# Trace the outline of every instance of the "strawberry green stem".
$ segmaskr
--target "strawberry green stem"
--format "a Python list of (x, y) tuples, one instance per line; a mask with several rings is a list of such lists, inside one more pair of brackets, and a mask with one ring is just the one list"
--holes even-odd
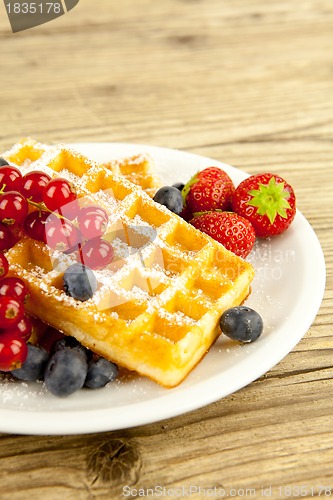
[(197, 177), (199, 172), (198, 172), (192, 176), (190, 180), (186, 183), (181, 193), (183, 198), (184, 204), (185, 206), (186, 204), (186, 199), (192, 185), (193, 186), (197, 181)]
[(287, 200), (290, 195), (289, 191), (283, 188), (285, 186), (283, 182), (276, 182), (276, 178), (272, 177), (267, 184), (259, 184), (258, 189), (249, 191), (249, 193), (253, 198), (248, 203), (249, 206), (257, 207), (257, 211), (258, 215), (266, 215), (268, 218), (271, 224), (273, 224), (278, 214), (283, 218), (287, 218), (287, 214), (286, 210), (292, 208)]

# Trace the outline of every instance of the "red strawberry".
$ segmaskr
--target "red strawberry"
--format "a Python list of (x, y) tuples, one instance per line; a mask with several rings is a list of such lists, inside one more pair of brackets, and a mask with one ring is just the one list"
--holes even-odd
[(249, 254), (253, 247), (255, 242), (255, 232), (251, 223), (246, 219), (232, 212), (217, 212), (208, 212), (193, 218), (190, 222), (193, 226), (212, 237), (212, 238), (221, 243), (228, 250), (239, 256), (244, 258)]
[(194, 214), (198, 212), (205, 212), (215, 210), (227, 210), (231, 208), (231, 199), (235, 188), (232, 181), (226, 172), (217, 167), (209, 167), (194, 175), (182, 190), (184, 200), (184, 204), (188, 211)]
[(278, 176), (271, 173), (265, 173), (251, 176), (240, 183), (233, 194), (232, 207), (235, 212), (249, 220), (252, 224), (258, 237), (265, 237), (274, 236), (282, 233), (289, 227), (295, 216), (296, 210), (296, 205), (295, 195), (293, 189), (285, 180)]
[(189, 209), (188, 206), (185, 206), (179, 215), (182, 218), (186, 221), (189, 222), (193, 217), (193, 215)]

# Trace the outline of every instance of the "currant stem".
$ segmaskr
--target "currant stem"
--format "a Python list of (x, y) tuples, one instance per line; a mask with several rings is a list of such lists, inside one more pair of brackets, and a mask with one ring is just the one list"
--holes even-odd
[(43, 211), (49, 212), (49, 213), (54, 215), (60, 219), (66, 220), (70, 222), (69, 219), (68, 219), (59, 213), (56, 213), (46, 207), (45, 204), (41, 203), (33, 202), (31, 198), (30, 198), (28, 199), (27, 200), (28, 204), (38, 209), (40, 212)]

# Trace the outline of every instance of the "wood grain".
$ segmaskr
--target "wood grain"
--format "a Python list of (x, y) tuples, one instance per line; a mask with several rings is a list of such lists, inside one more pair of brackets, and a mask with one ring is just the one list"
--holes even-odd
[[(287, 486), (305, 486), (302, 498), (325, 497), (321, 486), (333, 487), (333, 362), (332, 320), (333, 276), (332, 226), (333, 148), (333, 5), (331, 0), (269, 0), (236, 0), (225, 2), (218, 0), (124, 0), (120, 2), (81, 0), (77, 7), (65, 16), (51, 23), (13, 35), (2, 3), (0, 8), (1, 70), (0, 146), (2, 151), (24, 136), (31, 136), (45, 142), (124, 141), (159, 145), (191, 151), (221, 160), (252, 173), (262, 170), (274, 170), (295, 185), (299, 208), (314, 227), (324, 249), (327, 268), (327, 286), (321, 310), (305, 337), (285, 359), (263, 377), (240, 391), (202, 409), (173, 419), (124, 431), (83, 436), (37, 437), (0, 434), (0, 500), (35, 498), (64, 499), (124, 498), (122, 489), (125, 483), (139, 489), (160, 486), (170, 489), (194, 487), (240, 490), (234, 498), (254, 497), (264, 498), (263, 487), (270, 498), (288, 498)], [(192, 494), (191, 498), (203, 497), (203, 491)]]

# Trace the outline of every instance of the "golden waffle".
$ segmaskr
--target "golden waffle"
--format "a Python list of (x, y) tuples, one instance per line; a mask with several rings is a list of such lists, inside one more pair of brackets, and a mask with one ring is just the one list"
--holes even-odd
[[(101, 165), (111, 170), (116, 174), (121, 175), (130, 181), (139, 186), (148, 194), (153, 197), (156, 192), (161, 185), (160, 180), (156, 173), (152, 159), (147, 154), (137, 154), (126, 158), (116, 159)], [(26, 138), (19, 142), (9, 151), (3, 154), (3, 157), (9, 162), (18, 166), (27, 166), (41, 158), (52, 147), (38, 142), (30, 138)]]
[(153, 197), (158, 189), (161, 187), (161, 182), (155, 171), (153, 163), (150, 157), (147, 155), (140, 154), (118, 160), (113, 160), (110, 162), (102, 164), (105, 168), (112, 170), (115, 174), (120, 175), (142, 188), (149, 196)]
[[(77, 338), (82, 344), (119, 365), (149, 377), (166, 387), (172, 387), (180, 383), (205, 354), (219, 334), (218, 322), (223, 310), (242, 303), (248, 295), (254, 271), (252, 266), (154, 201), (136, 185), (70, 150), (59, 147), (51, 149), (32, 164), (34, 169), (43, 170), (53, 177), (58, 176), (64, 177), (74, 184), (82, 203), (95, 204), (107, 210), (110, 220), (104, 237), (112, 243), (115, 253), (114, 261), (104, 269), (95, 272), (99, 287), (91, 299), (81, 303), (63, 292), (63, 273), (74, 260), (72, 256), (53, 251), (46, 245), (25, 237), (7, 252), (11, 273), (23, 279), (29, 288), (30, 298), (26, 306), (30, 313), (53, 327)], [(30, 171), (27, 162), (22, 161), (22, 172)]]

